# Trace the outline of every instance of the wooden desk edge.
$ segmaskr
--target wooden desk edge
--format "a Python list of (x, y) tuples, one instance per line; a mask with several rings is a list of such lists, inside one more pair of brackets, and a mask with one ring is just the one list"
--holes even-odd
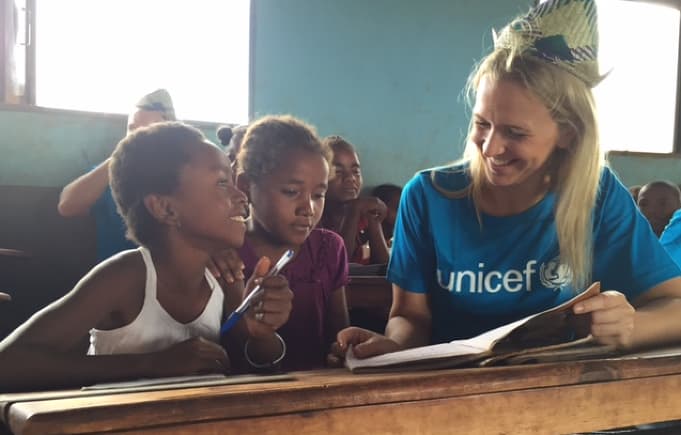
[(55, 421), (60, 422), (62, 430), (101, 430), (101, 425), (116, 431), (149, 426), (153, 420), (157, 425), (198, 424), (205, 421), (262, 418), (274, 415), (323, 412), (346, 408), (380, 406), (398, 403), (456, 399), (474, 395), (484, 395), (547, 388), (562, 388), (621, 380), (633, 380), (668, 376), (673, 382), (681, 381), (681, 357), (666, 357), (647, 360), (607, 360), (480, 369), (460, 369), (415, 373), (405, 373), (385, 375), (352, 375), (346, 372), (332, 371), (300, 373), (300, 380), (288, 383), (256, 385), (262, 388), (256, 391), (250, 386), (164, 391), (150, 396), (143, 393), (13, 403), (9, 406), (6, 417), (10, 427), (17, 433), (45, 433)]

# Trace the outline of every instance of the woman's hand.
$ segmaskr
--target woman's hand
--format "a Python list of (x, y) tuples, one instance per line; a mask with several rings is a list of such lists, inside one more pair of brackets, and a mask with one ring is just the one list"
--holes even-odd
[(244, 316), (250, 337), (261, 338), (271, 337), (275, 331), (285, 324), (288, 320), (292, 307), (293, 294), (285, 277), (278, 275), (264, 278), (270, 268), (271, 261), (266, 257), (262, 257), (258, 262), (251, 277), (245, 287), (243, 296), (244, 298), (255, 289), (258, 284), (264, 289), (260, 296), (253, 301), (250, 308)]
[(634, 323), (635, 309), (627, 300), (625, 295), (617, 291), (606, 291), (587, 299), (575, 305), (573, 309), (575, 314), (580, 314), (591, 313), (591, 335), (600, 343), (614, 345), (620, 349), (625, 349), (631, 347), (634, 328)]
[(327, 358), (327, 362), (329, 366), (340, 366), (350, 345), (353, 345), (353, 353), (356, 357), (361, 359), (396, 351), (401, 350), (400, 345), (393, 340), (381, 334), (368, 330), (356, 327), (349, 327), (340, 331), (337, 335), (337, 341), (332, 344), (330, 349), (330, 353)]

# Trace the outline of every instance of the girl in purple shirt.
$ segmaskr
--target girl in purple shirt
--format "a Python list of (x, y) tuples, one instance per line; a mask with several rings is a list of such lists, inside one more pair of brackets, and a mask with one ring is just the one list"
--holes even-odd
[(330, 149), (322, 144), (312, 127), (290, 116), (268, 116), (249, 125), (239, 153), (237, 185), (248, 197), (251, 204), (252, 219), (244, 244), (239, 253), (245, 265), (244, 274), (249, 278), (259, 257), (265, 256), (276, 260), (288, 249), (295, 250), (295, 257), (282, 271), (294, 293), (293, 306), (289, 320), (278, 332), (286, 342), (288, 350), (281, 366), (286, 371), (324, 368), (329, 348), (337, 333), (349, 324), (344, 288), (348, 281), (348, 264), (346, 251), (342, 238), (331, 231), (315, 228), (323, 212), (329, 172)]

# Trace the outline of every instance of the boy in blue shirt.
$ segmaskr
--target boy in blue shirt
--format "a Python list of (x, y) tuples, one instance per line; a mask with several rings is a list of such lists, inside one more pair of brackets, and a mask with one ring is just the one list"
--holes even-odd
[[(126, 230), (125, 225), (117, 210), (109, 185), (109, 158), (85, 174), (65, 186), (61, 193), (58, 208), (59, 213), (65, 217), (84, 216), (92, 212), (95, 218), (97, 235), (97, 262), (102, 261), (116, 253), (137, 247), (125, 237)], [(128, 119), (127, 134), (141, 127), (164, 121), (172, 121), (176, 119), (171, 97), (165, 89), (159, 89), (143, 97), (135, 106), (135, 111), (131, 113)]]

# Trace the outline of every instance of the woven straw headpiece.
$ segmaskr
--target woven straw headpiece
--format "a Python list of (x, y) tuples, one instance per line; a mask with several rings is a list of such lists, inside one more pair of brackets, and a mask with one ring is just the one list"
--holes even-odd
[(550, 0), (536, 6), (526, 15), (515, 19), (503, 29), (494, 41), (495, 49), (507, 48), (530, 54), (548, 62), (555, 64), (567, 70), (584, 81), (590, 88), (599, 83), (602, 77), (599, 73), (597, 53), (598, 47), (597, 12), (594, 0)]

